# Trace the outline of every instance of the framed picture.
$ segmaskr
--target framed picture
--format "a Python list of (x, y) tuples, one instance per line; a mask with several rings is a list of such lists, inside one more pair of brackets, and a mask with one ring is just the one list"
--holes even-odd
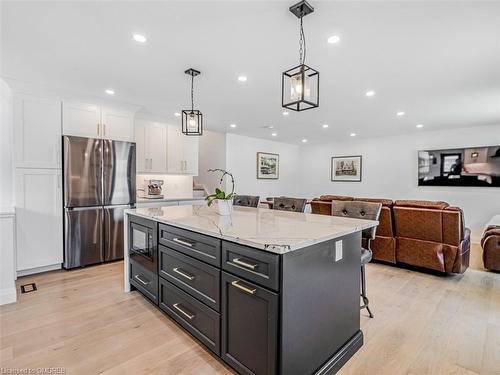
[(332, 157), (331, 162), (331, 181), (348, 182), (361, 182), (362, 174), (362, 156), (342, 156), (338, 157)]
[(279, 179), (279, 155), (270, 153), (258, 152), (257, 155), (257, 179)]

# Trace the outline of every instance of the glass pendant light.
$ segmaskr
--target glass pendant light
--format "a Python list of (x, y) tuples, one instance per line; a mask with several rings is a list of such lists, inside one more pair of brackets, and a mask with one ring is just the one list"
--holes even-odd
[(282, 107), (296, 111), (301, 111), (318, 107), (319, 105), (319, 72), (305, 64), (306, 56), (306, 41), (303, 26), (303, 17), (313, 12), (314, 8), (305, 0), (296, 4), (289, 8), (292, 13), (300, 19), (299, 40), (299, 65), (282, 73)]
[(182, 110), (182, 130), (183, 134), (188, 135), (201, 136), (203, 133), (203, 116), (200, 110), (194, 110), (194, 77), (202, 73), (197, 70), (191, 68), (185, 71), (185, 73), (191, 76), (191, 110)]

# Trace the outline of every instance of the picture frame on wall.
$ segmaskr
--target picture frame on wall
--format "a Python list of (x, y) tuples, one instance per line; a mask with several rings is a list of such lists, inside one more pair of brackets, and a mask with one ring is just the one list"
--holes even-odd
[(257, 179), (279, 179), (279, 154), (270, 153), (262, 152), (257, 152)]
[(336, 156), (331, 158), (331, 181), (336, 182), (362, 182), (362, 155), (356, 155), (354, 156)]

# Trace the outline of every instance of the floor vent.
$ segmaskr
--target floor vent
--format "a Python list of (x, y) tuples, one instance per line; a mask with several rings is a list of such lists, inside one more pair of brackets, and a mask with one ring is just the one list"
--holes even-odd
[(21, 293), (26, 293), (33, 292), (37, 290), (37, 287), (35, 283), (28, 283), (30, 284), (21, 285)]

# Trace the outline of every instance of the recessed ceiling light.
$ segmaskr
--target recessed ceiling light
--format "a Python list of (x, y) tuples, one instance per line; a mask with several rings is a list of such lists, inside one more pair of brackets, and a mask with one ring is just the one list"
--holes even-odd
[(283, 111), (282, 114), (284, 116), (288, 116), (289, 114), (289, 112), (287, 111)]
[(238, 79), (240, 82), (245, 82), (247, 81), (247, 77), (245, 76), (239, 76)]
[(231, 128), (235, 128), (237, 125), (233, 123), (229, 125)]
[(276, 137), (277, 135), (277, 133), (271, 133), (271, 136)]
[(403, 111), (399, 111), (395, 114), (398, 116), (404, 116), (405, 114), (405, 112)]
[(340, 37), (336, 35), (335, 35), (328, 37), (328, 43), (333, 44), (338, 43), (340, 39)]
[(303, 142), (301, 143), (307, 143), (307, 141), (309, 140), (305, 139), (300, 140)]
[(144, 43), (148, 40), (147, 39), (144, 35), (140, 34), (134, 34), (133, 37), (134, 40), (140, 43)]
[(418, 124), (417, 123), (416, 128), (422, 128), (425, 126), (422, 124)]
[(351, 133), (350, 134), (351, 137), (355, 137), (356, 135), (357, 134), (353, 132)]
[(375, 94), (375, 92), (370, 90), (371, 91), (368, 91), (364, 94), (369, 97), (376, 95)]
[(327, 128), (330, 126), (328, 124), (324, 124), (323, 123), (322, 128)]
[(176, 112), (174, 114), (175, 117), (179, 117), (182, 115), (180, 113)]
[(274, 126), (272, 125), (264, 125), (266, 126), (262, 126), (261, 128), (266, 129), (274, 129)]
[(112, 89), (107, 89), (106, 88), (105, 93), (109, 95), (114, 95), (115, 93), (116, 92)]

